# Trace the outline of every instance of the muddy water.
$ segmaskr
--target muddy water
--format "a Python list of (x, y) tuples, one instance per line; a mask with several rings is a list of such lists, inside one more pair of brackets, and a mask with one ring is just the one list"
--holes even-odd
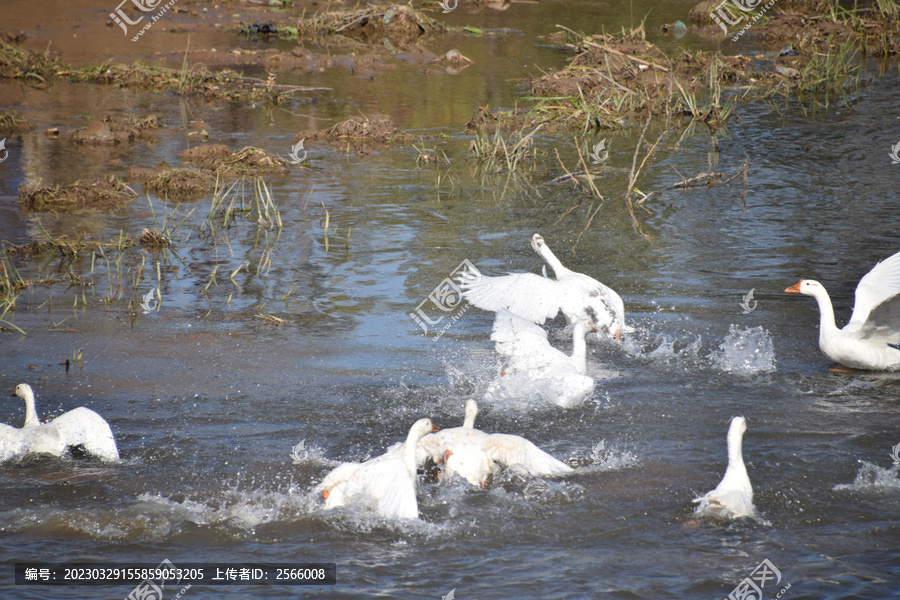
[[(171, 230), (175, 248), (164, 254), (133, 252), (118, 266), (87, 254), (70, 261), (48, 256), (22, 263), (25, 275), (78, 273), (86, 285), (38, 286), (23, 293), (12, 321), (29, 334), (0, 336), (0, 388), (31, 382), (44, 416), (85, 404), (106, 416), (118, 438), (122, 464), (36, 459), (1, 466), (0, 555), (4, 595), (19, 598), (125, 598), (131, 587), (23, 587), (11, 583), (15, 561), (335, 562), (339, 579), (336, 587), (193, 586), (184, 597), (439, 598), (454, 590), (458, 598), (724, 598), (766, 558), (782, 576), (763, 591), (787, 598), (883, 598), (897, 593), (900, 476), (889, 455), (899, 436), (896, 376), (832, 373), (817, 348), (814, 301), (781, 293), (800, 277), (815, 277), (829, 287), (841, 324), (849, 317), (854, 284), (874, 263), (900, 249), (897, 214), (900, 172), (886, 155), (897, 140), (896, 76), (883, 76), (841, 105), (806, 113), (797, 106), (743, 105), (713, 152), (708, 132), (673, 129), (637, 187), (654, 194), (636, 214), (653, 245), (636, 235), (621, 200), (638, 132), (593, 136), (590, 143), (609, 138), (611, 167), (597, 185), (608, 200), (572, 254), (570, 250), (589, 215), (590, 202), (560, 219), (583, 196), (565, 185), (543, 185), (561, 174), (553, 150), (573, 169), (577, 157), (570, 135), (539, 135), (537, 160), (521, 177), (485, 174), (472, 165), (462, 125), (480, 105), (513, 106), (523, 68), (562, 64), (564, 55), (533, 40), (554, 24), (627, 26), (629, 8), (515, 4), (503, 13), (451, 14), (453, 22), (522, 31), (502, 38), (446, 40), (477, 62), (456, 76), (422, 73), (422, 65), (403, 63), (371, 79), (338, 70), (285, 79), (336, 91), (270, 110), (78, 86), (57, 85), (51, 92), (2, 85), (4, 100), (39, 125), (37, 131), (15, 139), (0, 178), (0, 238), (18, 244), (43, 235), (84, 234), (103, 240), (149, 228)], [(527, 240), (538, 230), (572, 269), (590, 273), (621, 292), (636, 330), (622, 345), (591, 344), (588, 371), (598, 377), (597, 391), (581, 408), (568, 411), (515, 399), (484, 399), (500, 367), (489, 340), (492, 316), (471, 307), (441, 336), (427, 335), (408, 315), (466, 258), (490, 273), (540, 269)], [(213, 141), (236, 149), (252, 144), (286, 156), (297, 130), (326, 126), (359, 111), (389, 113), (401, 127), (431, 134), (423, 146), (445, 152), (451, 165), (417, 165), (412, 146), (354, 152), (323, 144), (307, 144), (309, 168), (266, 179), (285, 226), (280, 235), (245, 217), (210, 233), (210, 197), (179, 205), (143, 195), (119, 212), (39, 216), (18, 211), (15, 191), (22, 181), (64, 182), (169, 161), (190, 144), (178, 129), (189, 118), (209, 123)], [(557, 480), (522, 481), (508, 473), (486, 491), (421, 484), (419, 523), (387, 523), (366, 514), (324, 512), (309, 491), (334, 461), (367, 459), (402, 438), (413, 420), (430, 415), (442, 428), (459, 424), (463, 400), (482, 399), (481, 429), (523, 434), (551, 453), (579, 465), (573, 475)], [(716, 485), (724, 469), (726, 424), (738, 413), (749, 421), (743, 446), (760, 518), (727, 525), (692, 522), (691, 499)], [(138, 143), (119, 154), (77, 150), (40, 134), (45, 126), (75, 127), (110, 113), (143, 117), (152, 111), (167, 125), (154, 144)], [(681, 192), (663, 187), (712, 167), (731, 174), (746, 160), (750, 166), (745, 210), (739, 184)], [(134, 51), (101, 24), (109, 6), (96, 5), (83, 28), (120, 57)], [(186, 34), (153, 32), (139, 43), (148, 55), (186, 42)], [(17, 399), (0, 405), (0, 422), (20, 424), (24, 412)], [(156, 311), (143, 315), (136, 303), (157, 285), (162, 300)], [(680, 15), (669, 5), (655, 8), (648, 22), (657, 26)], [(86, 59), (92, 50), (60, 37), (57, 45)], [(555, 343), (566, 349), (563, 322), (550, 325)], [(753, 288), (757, 305), (746, 314), (739, 302)], [(664, 125), (652, 124), (646, 136), (655, 140)], [(259, 41), (230, 42), (250, 50)]]

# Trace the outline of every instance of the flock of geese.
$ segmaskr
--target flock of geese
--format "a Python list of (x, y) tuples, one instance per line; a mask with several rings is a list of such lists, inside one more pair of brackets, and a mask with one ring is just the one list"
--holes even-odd
[[(591, 277), (566, 268), (537, 233), (530, 244), (556, 276), (519, 273), (490, 277), (473, 268), (459, 275), (463, 296), (474, 306), (497, 313), (491, 336), (506, 363), (502, 378), (523, 378), (560, 407), (576, 406), (592, 393), (595, 381), (586, 374), (586, 335), (594, 331), (616, 340), (633, 330), (625, 324), (624, 302), (616, 292)], [(360, 463), (344, 462), (326, 474), (313, 491), (323, 498), (326, 510), (347, 505), (364, 505), (385, 518), (418, 519), (417, 474), (420, 469), (436, 468), (439, 480), (460, 479), (482, 488), (502, 469), (511, 469), (526, 477), (551, 477), (567, 475), (574, 470), (521, 436), (498, 433), (490, 434), (475, 428), (478, 405), (471, 399), (466, 402), (463, 426), (439, 430), (428, 417), (413, 423), (405, 440), (389, 447), (383, 455)], [(851, 321), (838, 330), (830, 298), (820, 282), (803, 279), (784, 291), (815, 297), (820, 311), (819, 346), (825, 357), (852, 369), (900, 371), (900, 252), (875, 265), (858, 283)], [(26, 401), (25, 423), (20, 429), (0, 424), (0, 462), (32, 454), (87, 454), (109, 462), (119, 460), (117, 445), (108, 423), (94, 411), (80, 406), (42, 425), (37, 415), (32, 387), (23, 383), (12, 394)], [(753, 492), (742, 454), (742, 440), (748, 424), (742, 415), (732, 418), (727, 435), (728, 465), (719, 486), (694, 500), (697, 515), (728, 519), (754, 516)], [(571, 356), (551, 346), (542, 324), (562, 313), (572, 328), (573, 348)]]
[[(625, 324), (623, 301), (615, 291), (591, 277), (565, 268), (538, 234), (533, 235), (531, 246), (552, 270), (556, 278), (530, 273), (514, 273), (495, 277), (485, 276), (473, 267), (459, 275), (462, 294), (472, 305), (496, 313), (491, 339), (506, 362), (502, 378), (521, 377), (553, 403), (563, 407), (577, 406), (594, 390), (594, 380), (586, 374), (586, 335), (594, 331), (618, 340), (633, 329)], [(437, 431), (430, 419), (421, 419), (412, 426), (406, 440), (391, 447), (382, 455), (362, 463), (343, 463), (327, 474), (314, 490), (323, 496), (326, 509), (358, 502), (386, 518), (417, 519), (416, 484), (418, 470), (436, 465), (440, 479), (459, 477), (475, 487), (485, 487), (498, 469), (510, 468), (527, 477), (551, 477), (569, 474), (573, 469), (520, 436), (486, 433), (473, 428), (478, 406), (471, 398), (466, 404), (464, 426)], [(813, 280), (803, 280), (785, 290), (812, 296), (818, 301), (821, 315), (820, 348), (827, 357), (850, 368), (874, 370), (900, 370), (900, 350), (892, 346), (900, 343), (900, 252), (875, 266), (859, 283), (853, 315), (848, 325), (840, 330), (835, 326), (832, 305), (823, 285)], [(732, 418), (727, 435), (728, 466), (717, 487), (694, 500), (696, 515), (724, 519), (754, 516), (753, 488), (743, 460), (742, 443), (748, 425), (743, 415)], [(572, 328), (573, 350), (571, 356), (551, 346), (542, 324), (562, 313)]]
[(430, 419), (420, 419), (411, 427), (405, 441), (389, 447), (384, 454), (361, 463), (343, 462), (327, 474), (314, 490), (324, 498), (324, 507), (329, 509), (355, 503), (367, 506), (385, 518), (418, 519), (418, 506), (416, 498), (417, 470), (439, 465), (439, 479), (460, 478), (477, 487), (485, 487), (493, 475), (503, 468), (512, 468), (525, 476), (534, 477), (562, 475), (574, 471), (571, 467), (548, 454), (523, 437), (507, 434), (489, 434), (473, 427), (478, 410), (476, 402), (470, 398), (466, 403), (464, 423), (461, 427), (437, 430)]

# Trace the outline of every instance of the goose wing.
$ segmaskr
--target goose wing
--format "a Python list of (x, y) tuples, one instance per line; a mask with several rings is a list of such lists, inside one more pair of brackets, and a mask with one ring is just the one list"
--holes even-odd
[(119, 460), (119, 454), (112, 430), (106, 420), (94, 411), (85, 407), (78, 407), (56, 418), (43, 427), (51, 427), (59, 432), (66, 447), (82, 446), (90, 454), (101, 459), (110, 461)]
[(359, 469), (352, 475), (344, 486), (343, 492), (349, 500), (358, 495), (366, 499), (380, 515), (389, 518), (407, 518), (414, 519), (418, 517), (418, 510), (415, 493), (414, 475), (409, 472), (400, 458), (388, 458), (383, 455), (360, 465)]
[(497, 311), (504, 309), (516, 314), (534, 323), (541, 324), (557, 315), (563, 302), (562, 291), (557, 281), (531, 273), (517, 273), (493, 277), (483, 275), (476, 269), (471, 269), (460, 274), (459, 278), (464, 298), (472, 304), (484, 310)]
[(497, 351), (502, 355), (508, 357), (516, 367), (524, 369), (540, 369), (554, 363), (571, 363), (571, 359), (558, 349), (552, 347), (549, 342), (546, 331), (537, 324), (503, 309), (497, 311), (491, 337), (496, 344)]
[[(892, 256), (880, 262), (860, 280), (855, 292), (855, 299), (853, 312), (847, 327), (854, 329), (865, 329), (867, 320), (874, 309), (900, 293), (900, 251)], [(878, 317), (882, 320), (891, 317), (894, 309), (889, 308)], [(893, 326), (897, 327), (896, 321)]]
[(344, 491), (347, 484), (359, 469), (362, 463), (348, 463), (342, 463), (333, 469), (323, 477), (322, 481), (315, 487), (314, 492), (318, 495), (323, 495), (325, 499), (325, 507), (330, 508), (347, 504), (348, 498)]
[(877, 340), (881, 340), (889, 344), (900, 344), (900, 293), (882, 302), (871, 310), (867, 319), (860, 330), (862, 337)]
[(752, 501), (746, 494), (738, 490), (732, 490), (721, 492), (714, 490), (692, 500), (699, 505), (695, 509), (696, 514), (728, 519), (753, 516), (755, 511)]
[(26, 449), (21, 430), (5, 424), (0, 424), (0, 462), (6, 461), (25, 453)]
[(531, 476), (545, 476), (566, 474), (572, 472), (572, 468), (540, 449), (527, 439), (516, 435), (506, 434), (490, 434), (489, 439), (484, 448), (486, 454), (492, 460), (505, 466), (518, 465), (524, 468)]

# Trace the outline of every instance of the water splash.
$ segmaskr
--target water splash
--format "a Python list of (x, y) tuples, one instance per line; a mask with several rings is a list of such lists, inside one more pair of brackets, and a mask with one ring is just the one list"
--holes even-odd
[(863, 465), (859, 470), (853, 483), (851, 484), (838, 484), (833, 487), (833, 491), (862, 491), (869, 492), (900, 491), (900, 464), (895, 464), (889, 468), (883, 468), (866, 461), (860, 461)]
[(264, 489), (246, 491), (228, 490), (217, 497), (197, 500), (187, 498), (180, 500), (168, 498), (158, 494), (145, 493), (138, 497), (138, 507), (141, 513), (164, 516), (174, 522), (183, 521), (203, 526), (226, 525), (233, 527), (251, 529), (262, 524), (278, 521), (290, 521), (311, 510), (313, 505), (308, 495), (273, 491)]
[(611, 447), (607, 448), (606, 440), (604, 438), (592, 448), (590, 456), (590, 465), (602, 471), (608, 471), (625, 469), (635, 466), (640, 462), (638, 456), (626, 450), (619, 450)]
[(585, 493), (584, 487), (576, 483), (561, 481), (552, 481), (544, 479), (535, 479), (527, 483), (523, 490), (523, 495), (526, 500), (539, 502), (543, 504), (566, 504), (574, 502), (584, 497)]
[(773, 341), (768, 332), (761, 326), (742, 330), (732, 323), (729, 328), (729, 332), (719, 347), (719, 351), (714, 351), (710, 356), (713, 366), (725, 372), (746, 375), (769, 373), (776, 371), (776, 365)]
[(701, 335), (686, 332), (676, 335), (668, 333), (657, 333), (647, 329), (639, 328), (624, 340), (622, 347), (627, 354), (633, 358), (640, 360), (646, 360), (656, 365), (667, 366), (674, 366), (682, 368), (693, 368), (701, 366), (703, 341)]

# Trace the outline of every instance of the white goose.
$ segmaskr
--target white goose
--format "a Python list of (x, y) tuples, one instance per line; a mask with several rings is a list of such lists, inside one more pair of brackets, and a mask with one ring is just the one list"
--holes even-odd
[(6, 425), (0, 426), (0, 461), (27, 454), (47, 454), (60, 457), (68, 450), (80, 447), (85, 452), (98, 458), (109, 461), (119, 460), (119, 456), (115, 440), (109, 425), (99, 414), (85, 407), (79, 407), (64, 414), (45, 424), (41, 424), (35, 408), (34, 392), (28, 384), (19, 384), (12, 395), (24, 399), (26, 406), (25, 424), (19, 429)]
[(820, 313), (819, 347), (825, 356), (834, 361), (853, 369), (900, 371), (900, 351), (889, 344), (900, 344), (900, 251), (877, 265), (862, 278), (856, 288), (854, 308), (850, 320), (844, 328), (838, 329), (835, 323), (833, 307), (829, 296), (823, 285), (814, 280), (801, 279), (798, 283), (784, 290), (791, 293), (799, 293), (814, 297), (817, 301)]
[(632, 330), (624, 323), (624, 304), (621, 298), (615, 291), (591, 277), (566, 268), (552, 252), (539, 234), (534, 234), (531, 243), (532, 247), (554, 271), (556, 280), (530, 273), (517, 273), (494, 277), (484, 276), (475, 268), (460, 274), (460, 281), (464, 297), (472, 304), (485, 310), (495, 311), (506, 309), (535, 323), (540, 324), (562, 312), (570, 324), (582, 319), (588, 319), (596, 330), (605, 332), (612, 337), (620, 338), (622, 333)]
[(316, 493), (321, 493), (325, 500), (325, 509), (346, 505), (358, 499), (370, 506), (382, 517), (396, 519), (418, 519), (418, 506), (416, 498), (416, 451), (419, 440), (428, 433), (437, 430), (430, 419), (421, 419), (412, 426), (404, 443), (390, 449), (383, 455), (362, 463), (343, 463), (327, 474), (315, 489)]
[(546, 332), (542, 327), (501, 308), (496, 314), (491, 337), (498, 352), (508, 359), (508, 365), (502, 374), (502, 384), (512, 395), (527, 395), (535, 390), (546, 400), (561, 407), (570, 408), (581, 404), (593, 391), (595, 383), (593, 378), (586, 375), (586, 348), (585, 335), (593, 329), (588, 320), (580, 318), (575, 321), (573, 332), (573, 351), (571, 357), (551, 346)]
[(489, 434), (474, 428), (474, 421), (478, 411), (476, 402), (470, 398), (466, 403), (466, 419), (462, 427), (444, 429), (438, 432), (424, 436), (419, 443), (421, 462), (428, 458), (437, 464), (444, 460), (444, 475), (449, 478), (458, 475), (474, 486), (485, 487), (495, 467), (516, 467), (520, 473), (531, 477), (556, 476), (572, 472), (572, 468), (543, 451), (523, 437), (507, 434)]
[(694, 511), (697, 515), (729, 519), (754, 516), (755, 512), (752, 500), (753, 496), (752, 486), (742, 456), (742, 441), (743, 435), (747, 428), (745, 418), (741, 416), (732, 418), (727, 435), (728, 463), (726, 471), (721, 481), (716, 488), (692, 501), (699, 504)]

